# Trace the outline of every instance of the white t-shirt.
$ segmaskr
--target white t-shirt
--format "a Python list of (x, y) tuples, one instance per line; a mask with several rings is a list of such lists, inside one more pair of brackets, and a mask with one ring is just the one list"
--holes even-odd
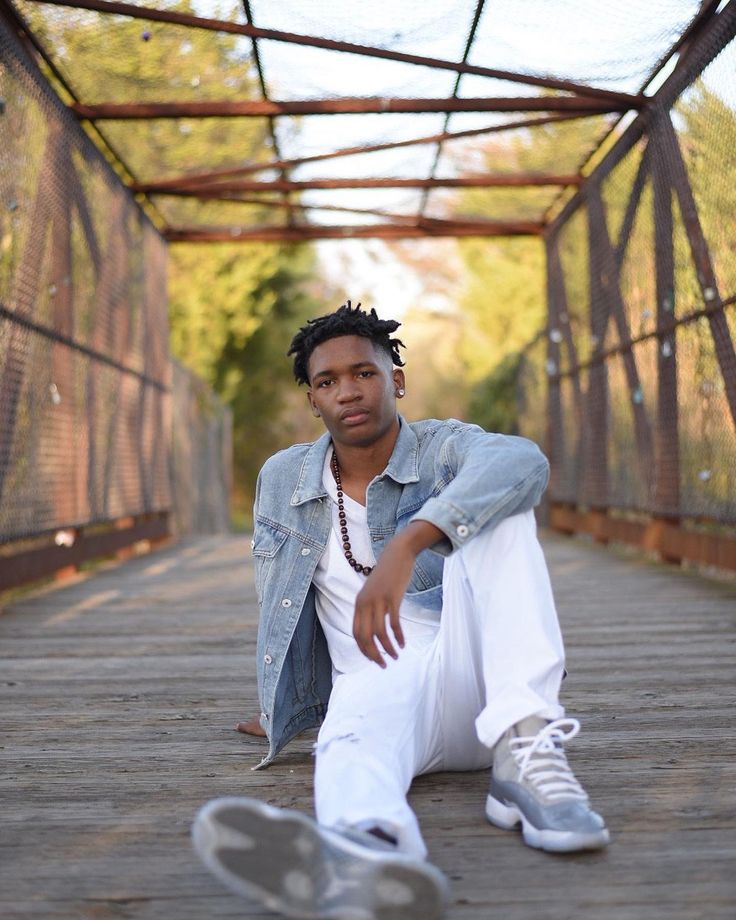
[[(316, 610), (326, 637), (333, 666), (333, 679), (339, 674), (357, 670), (371, 663), (360, 650), (353, 636), (353, 623), (355, 598), (365, 583), (366, 577), (352, 568), (343, 553), (337, 502), (337, 488), (330, 466), (333, 451), (328, 451), (323, 470), (323, 482), (332, 504), (332, 528), (327, 547), (318, 564), (313, 580), (315, 588)], [(343, 498), (352, 553), (355, 559), (363, 565), (373, 566), (375, 562), (367, 520), (367, 508), (343, 493)], [(437, 613), (403, 601), (400, 610), (400, 617), (406, 643), (413, 642), (427, 643), (433, 639), (439, 626), (439, 618)]]

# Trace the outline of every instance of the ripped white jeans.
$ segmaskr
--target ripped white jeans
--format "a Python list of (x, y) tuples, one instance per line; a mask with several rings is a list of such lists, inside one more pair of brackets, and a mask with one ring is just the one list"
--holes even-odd
[(359, 671), (337, 676), (316, 747), (315, 804), (318, 822), (328, 826), (379, 826), (398, 838), (401, 849), (423, 858), (427, 852), (414, 814), (405, 798), (414, 776), (435, 771), (467, 771), (490, 766), (493, 746), (507, 728), (531, 714), (554, 720), (565, 714), (557, 699), (564, 668), (564, 651), (545, 561), (537, 539), (535, 518), (531, 511), (510, 517), (489, 532), (482, 532), (446, 560), (443, 581), (443, 611), (436, 635), (408, 642), (396, 661), (388, 658), (385, 670), (368, 661)]

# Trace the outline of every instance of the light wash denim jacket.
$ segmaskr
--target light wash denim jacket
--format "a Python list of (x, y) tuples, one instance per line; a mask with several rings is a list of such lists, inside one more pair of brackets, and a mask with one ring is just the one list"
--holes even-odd
[[(293, 736), (320, 723), (325, 714), (333, 680), (326, 641), (316, 614), (312, 576), (329, 539), (332, 520), (330, 502), (322, 482), (324, 459), (331, 443), (328, 432), (312, 444), (297, 444), (270, 457), (259, 474), (255, 501), (253, 553), (260, 618), (257, 647), (257, 668), (262, 726), (270, 739), (269, 753), (258, 767), (266, 766)], [(441, 612), (443, 557), (460, 547), (484, 527), (493, 527), (510, 515), (526, 511), (538, 503), (548, 480), (548, 463), (536, 444), (523, 438), (488, 433), (478, 427), (454, 420), (408, 423), (401, 418), (399, 437), (385, 471), (370, 482), (367, 491), (367, 519), (377, 560), (390, 538), (414, 519), (428, 520), (445, 533), (445, 539), (419, 555), (406, 597), (417, 601), (424, 608)]]

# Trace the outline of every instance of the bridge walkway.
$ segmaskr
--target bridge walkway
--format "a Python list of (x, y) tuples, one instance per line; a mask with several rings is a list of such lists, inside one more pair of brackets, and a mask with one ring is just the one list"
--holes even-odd
[[(282, 806), (311, 810), (311, 736), (299, 740), (267, 771), (251, 772), (262, 755), (263, 741), (234, 733), (232, 724), (257, 712), (254, 661), (257, 613), (246, 537), (214, 537), (181, 543), (60, 588), (42, 591), (9, 604), (0, 619), (0, 703), (2, 715), (0, 915), (6, 918), (178, 920), (271, 916), (230, 894), (200, 866), (188, 843), (191, 818), (203, 801), (224, 794), (250, 794)], [(569, 653), (563, 701), (585, 728), (570, 748), (571, 761), (612, 830), (613, 841), (608, 851), (560, 858), (524, 848), (516, 834), (493, 829), (481, 817), (486, 780), (484, 774), (439, 774), (418, 779), (411, 794), (434, 860), (453, 881), (449, 920), (565, 920), (574, 916), (599, 920), (733, 920), (736, 903), (736, 699), (736, 582), (704, 578), (577, 541), (548, 534), (544, 540)]]

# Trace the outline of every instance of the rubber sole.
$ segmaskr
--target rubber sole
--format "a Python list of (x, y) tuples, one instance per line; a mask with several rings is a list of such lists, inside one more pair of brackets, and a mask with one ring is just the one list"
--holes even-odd
[(258, 900), (268, 908), (285, 916), (313, 920), (435, 920), (443, 916), (448, 884), (441, 872), (433, 866), (396, 853), (373, 850), (320, 826), (301, 812), (278, 809), (253, 799), (228, 797), (210, 801), (197, 813), (192, 830), (194, 848), (208, 869), (236, 894)]
[(525, 843), (532, 847), (550, 852), (565, 853), (601, 849), (610, 842), (610, 834), (606, 828), (589, 833), (538, 828), (531, 824), (522, 812), (516, 807), (500, 801), (489, 794), (486, 801), (486, 815), (490, 823), (503, 829), (512, 830), (521, 824), (522, 836)]

